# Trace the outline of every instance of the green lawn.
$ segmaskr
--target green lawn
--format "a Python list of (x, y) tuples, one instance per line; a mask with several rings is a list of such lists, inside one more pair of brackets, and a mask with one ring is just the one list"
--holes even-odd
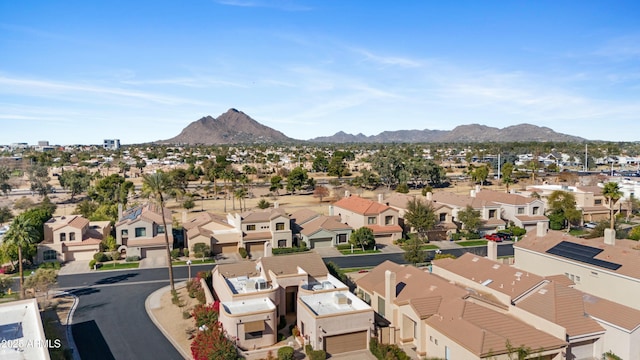
[(469, 240), (467, 241), (459, 241), (455, 243), (457, 244), (466, 247), (480, 246), (484, 246), (487, 244), (487, 240)]
[[(440, 248), (436, 245), (430, 244), (425, 244), (420, 247), (420, 250), (436, 250)], [(406, 251), (407, 250), (407, 246), (403, 246), (402, 249)]]
[(344, 268), (340, 270), (344, 273), (357, 272), (358, 272), (362, 270), (369, 270), (373, 268), (371, 267), (358, 267), (354, 268)]
[(341, 254), (345, 255), (364, 254), (368, 254), (379, 253), (382, 251), (378, 250), (364, 250), (364, 251), (360, 248), (354, 248), (353, 251), (353, 253), (350, 249), (346, 250), (340, 250)]
[(122, 263), (116, 263), (115, 265), (112, 263), (102, 263), (102, 266), (98, 267), (97, 270), (99, 271), (106, 270), (129, 269), (138, 268), (139, 266), (139, 262), (126, 262)]
[[(215, 263), (215, 259), (203, 259), (205, 260), (199, 259), (194, 259), (196, 260), (191, 260), (192, 264), (193, 265), (208, 264)], [(186, 261), (181, 261), (183, 260), (179, 261), (172, 261), (172, 264), (175, 266), (186, 265)]]

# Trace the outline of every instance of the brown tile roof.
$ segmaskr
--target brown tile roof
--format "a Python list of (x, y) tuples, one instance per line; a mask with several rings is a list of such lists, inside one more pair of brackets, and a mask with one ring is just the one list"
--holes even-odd
[(298, 274), (298, 267), (302, 268), (306, 273), (314, 277), (319, 277), (327, 275), (328, 271), (325, 264), (319, 254), (308, 252), (310, 253), (264, 257), (260, 259), (260, 263), (268, 277), (270, 277), (269, 270), (278, 276), (281, 275), (289, 275)]
[(469, 253), (465, 253), (457, 259), (449, 261), (434, 260), (433, 265), (449, 271), (465, 278), (481, 284), (487, 282), (486, 287), (509, 296), (514, 299), (524, 294), (531, 289), (543, 282), (545, 279), (537, 275), (522, 271), (513, 267), (495, 262), (486, 258)]
[(335, 231), (338, 230), (348, 230), (353, 229), (348, 225), (340, 222), (340, 217), (336, 216), (321, 216), (310, 221), (304, 224), (301, 233), (306, 236), (309, 236), (321, 230)]
[(525, 345), (530, 348), (546, 350), (561, 349), (566, 346), (566, 342), (548, 334), (510, 316), (471, 302), (457, 299), (442, 303), (440, 314), (432, 316), (426, 320), (427, 324), (436, 329), (468, 350), (480, 357), (503, 354), (508, 352), (506, 347), (507, 341), (515, 347)]
[(402, 233), (403, 229), (398, 225), (389, 225), (385, 226), (381, 225), (365, 225), (366, 227), (371, 229), (372, 230), (374, 234), (387, 234), (398, 233)]
[[(156, 246), (165, 245), (165, 241), (164, 234), (160, 234), (152, 238), (141, 238), (143, 239), (129, 238), (127, 241), (127, 247), (138, 246)], [(173, 243), (172, 236), (173, 235), (169, 235), (169, 244)]]
[(243, 233), (243, 240), (245, 241), (260, 240), (271, 240), (272, 238), (272, 233), (267, 231), (249, 231), (251, 232)]
[(290, 215), (291, 220), (293, 220), (296, 224), (301, 225), (302, 225), (322, 215), (315, 211), (308, 209), (304, 208), (296, 211)]
[(432, 198), (434, 202), (438, 203), (442, 203), (456, 207), (465, 207), (470, 204), (474, 209), (480, 209), (484, 207), (499, 208), (499, 204), (497, 204), (492, 201), (482, 199), (474, 197), (452, 193), (448, 191), (438, 191), (433, 193)]
[(230, 226), (227, 222), (225, 218), (221, 216), (207, 212), (204, 212), (199, 214), (195, 217), (189, 220), (183, 224), (183, 227), (188, 230), (207, 224), (211, 222), (215, 222)]
[(334, 206), (351, 211), (358, 214), (365, 215), (376, 215), (390, 209), (398, 211), (384, 204), (381, 204), (375, 201), (367, 199), (362, 198), (356, 195), (352, 195), (341, 199), (333, 204)]
[[(153, 222), (157, 224), (163, 224), (162, 215), (156, 204), (149, 203), (129, 209), (123, 213), (123, 218), (114, 225), (118, 227), (124, 224), (130, 224), (143, 219), (149, 222)], [(165, 207), (163, 213), (167, 224), (171, 224), (173, 220), (171, 210)], [(138, 215), (135, 217), (133, 216)]]
[(573, 337), (577, 337), (606, 331), (597, 322), (586, 315), (584, 304), (581, 292), (558, 282), (550, 282), (545, 285), (516, 303), (516, 306), (559, 325), (565, 328), (568, 336)]
[(249, 211), (241, 214), (243, 224), (244, 223), (253, 223), (266, 222), (271, 220), (279, 216), (283, 216), (287, 217), (286, 211), (282, 208), (274, 208), (272, 209), (267, 209), (260, 211)]
[(217, 267), (219, 273), (226, 278), (232, 278), (240, 276), (256, 277), (260, 274), (256, 267), (257, 263), (256, 261), (251, 260), (249, 261), (243, 261), (235, 263), (219, 264)]
[(514, 194), (498, 191), (483, 189), (476, 193), (476, 198), (483, 200), (491, 201), (496, 203), (514, 205), (526, 205), (538, 199), (522, 196), (523, 195)]
[(579, 190), (583, 192), (589, 193), (593, 193), (595, 195), (602, 195), (603, 191), (603, 188), (598, 186), (592, 185), (584, 186), (586, 185), (581, 185), (576, 187)]
[(557, 258), (567, 262), (576, 263), (585, 266), (593, 267), (600, 270), (604, 270), (603, 268), (550, 254), (545, 252), (563, 241), (567, 241), (604, 250), (594, 258), (623, 265), (616, 270), (605, 270), (632, 277), (636, 279), (640, 279), (640, 252), (637, 241), (617, 239), (614, 246), (605, 244), (603, 238), (588, 239), (578, 238), (570, 235), (563, 231), (549, 230), (543, 237), (538, 237), (535, 229), (528, 232), (521, 240), (514, 244), (514, 248), (520, 248), (541, 253), (545, 255)]
[(640, 328), (640, 311), (624, 305), (597, 297), (586, 293), (582, 293), (586, 313), (593, 318), (621, 327), (630, 332), (634, 331)]
[(89, 220), (79, 215), (70, 215), (72, 216), (67, 216), (53, 217), (46, 222), (45, 223), (48, 227), (55, 231), (66, 226), (70, 226), (78, 229), (82, 229), (89, 224)]
[(549, 220), (546, 216), (540, 215), (531, 216), (521, 215), (516, 215), (515, 217), (524, 223), (533, 222), (547, 221)]
[(404, 194), (395, 192), (387, 198), (385, 199), (385, 203), (392, 207), (399, 209), (406, 209), (407, 207), (407, 203), (411, 200), (412, 200), (417, 197), (414, 195)]
[(213, 234), (213, 232), (205, 228), (198, 226), (197, 227), (193, 227), (188, 230), (187, 233), (187, 237), (188, 239), (192, 239), (198, 236), (203, 235), (201, 236), (211, 237)]

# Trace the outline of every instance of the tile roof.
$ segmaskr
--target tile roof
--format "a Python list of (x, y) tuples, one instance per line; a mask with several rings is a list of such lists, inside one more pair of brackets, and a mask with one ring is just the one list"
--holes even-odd
[(432, 198), (434, 202), (438, 203), (442, 203), (456, 207), (465, 207), (470, 204), (474, 209), (480, 209), (486, 207), (499, 208), (499, 204), (495, 203), (495, 202), (465, 195), (456, 194), (448, 191), (438, 191), (433, 193)]
[(589, 316), (620, 327), (630, 332), (640, 329), (640, 310), (625, 306), (621, 304), (597, 297), (586, 293), (582, 293), (585, 310)]
[(363, 215), (376, 215), (390, 209), (398, 211), (384, 204), (382, 204), (372, 200), (362, 198), (356, 195), (351, 195), (351, 196), (343, 198), (333, 204), (335, 208), (338, 207), (347, 210)]
[(326, 276), (328, 273), (326, 266), (319, 254), (308, 252), (310, 253), (285, 255), (266, 257), (261, 258), (260, 262), (263, 267), (265, 272), (270, 281), (269, 269), (276, 275), (289, 275), (298, 274), (298, 267), (302, 268), (306, 273), (314, 277)]
[(249, 231), (251, 232), (243, 233), (243, 240), (245, 241), (260, 240), (271, 240), (273, 236), (271, 232), (267, 231)]
[(243, 261), (235, 263), (231, 263), (221, 264), (217, 265), (217, 269), (220, 274), (226, 278), (232, 278), (241, 276), (256, 277), (260, 275), (260, 273), (255, 266), (259, 266), (257, 262), (258, 261), (250, 260), (248, 261)]
[(251, 211), (245, 212), (241, 214), (243, 224), (244, 223), (253, 223), (266, 222), (280, 216), (283, 216), (287, 217), (286, 211), (282, 208), (274, 208), (272, 209), (267, 209), (259, 211)]
[(226, 225), (232, 227), (227, 222), (225, 218), (221, 216), (207, 212), (204, 212), (199, 214), (195, 217), (189, 220), (183, 224), (183, 227), (188, 230), (207, 224), (211, 222), (215, 222)]
[[(162, 224), (163, 221), (161, 212), (159, 210), (157, 205), (150, 203), (129, 209), (123, 213), (122, 219), (117, 222), (114, 226), (118, 227), (124, 224), (130, 224), (140, 220), (144, 220), (158, 224)], [(164, 217), (167, 224), (171, 224), (173, 220), (171, 210), (165, 207), (163, 210)]]
[(290, 215), (291, 220), (293, 220), (296, 224), (301, 225), (302, 225), (322, 215), (315, 211), (308, 209), (304, 208), (296, 211)]
[(537, 201), (537, 199), (516, 194), (506, 193), (506, 192), (483, 189), (475, 194), (477, 199), (491, 201), (497, 203), (512, 205), (525, 205), (529, 204), (534, 201)]
[(304, 224), (302, 228), (301, 233), (306, 236), (310, 236), (317, 232), (321, 230), (335, 231), (340, 230), (351, 230), (352, 228), (348, 225), (340, 222), (340, 216), (321, 216)]
[(65, 216), (53, 217), (46, 222), (45, 221), (45, 225), (55, 231), (62, 228), (66, 226), (70, 226), (78, 229), (82, 229), (90, 223), (89, 220), (79, 215), (72, 215), (70, 216)]
[(616, 239), (615, 245), (608, 245), (604, 243), (604, 238), (587, 239), (579, 238), (570, 235), (563, 231), (549, 230), (543, 237), (538, 237), (535, 229), (528, 232), (521, 240), (514, 244), (514, 247), (533, 251), (565, 261), (595, 268), (603, 271), (606, 269), (547, 253), (545, 252), (563, 241), (571, 242), (604, 250), (593, 258), (611, 262), (622, 265), (616, 270), (605, 270), (632, 277), (636, 279), (640, 279), (640, 249), (637, 241), (630, 240)]
[(366, 227), (371, 229), (372, 230), (374, 234), (385, 234), (398, 233), (402, 233), (403, 229), (398, 225), (389, 225), (385, 226), (381, 225), (365, 225)]

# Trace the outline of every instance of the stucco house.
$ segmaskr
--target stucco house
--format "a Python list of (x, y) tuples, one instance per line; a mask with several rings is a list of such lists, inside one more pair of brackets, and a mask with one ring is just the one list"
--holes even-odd
[(275, 248), (292, 247), (292, 237), (291, 222), (289, 217), (283, 208), (276, 207), (271, 209), (249, 211), (231, 216), (227, 216), (227, 222), (232, 226), (241, 231), (242, 235), (240, 246), (245, 248), (252, 258), (256, 259), (265, 256), (271, 256), (271, 249)]
[(500, 205), (501, 211), (500, 215), (502, 219), (513, 223), (517, 226), (529, 230), (534, 229), (538, 222), (547, 222), (549, 221), (545, 214), (545, 203), (540, 199), (532, 197), (528, 197), (513, 193), (507, 193), (499, 191), (480, 189), (474, 192), (475, 197), (481, 200), (491, 201), (496, 204)]
[(326, 216), (307, 209), (303, 209), (291, 214), (292, 226), (295, 230), (295, 236), (310, 249), (325, 247), (332, 247), (348, 243), (351, 233), (353, 230), (349, 225), (342, 223), (340, 217), (336, 216)]
[(454, 222), (459, 223), (457, 216), (459, 211), (464, 209), (469, 205), (475, 210), (479, 211), (483, 222), (479, 231), (482, 233), (491, 233), (506, 228), (507, 222), (502, 217), (502, 208), (500, 204), (490, 200), (482, 199), (477, 197), (476, 193), (480, 191), (480, 187), (478, 186), (473, 190), (471, 190), (469, 195), (463, 195), (445, 191), (437, 191), (427, 197), (436, 203), (447, 205), (452, 208), (453, 218)]
[[(543, 201), (555, 191), (563, 191), (573, 194), (576, 201), (576, 208), (582, 211), (583, 222), (595, 222), (608, 219), (610, 212), (608, 205), (607, 200), (602, 193), (603, 188), (598, 186), (586, 186), (578, 184), (574, 186), (553, 184), (544, 184), (540, 185), (531, 185), (526, 187), (527, 193), (537, 193)], [(622, 201), (619, 201), (615, 209), (619, 211), (623, 203)]]
[[(138, 256), (142, 258), (151, 257), (166, 257), (165, 231), (168, 235), (169, 239), (169, 248), (173, 249), (172, 218), (171, 212), (168, 208), (161, 211), (157, 205), (148, 202), (148, 204), (137, 206), (126, 211), (119, 217), (119, 221), (115, 224), (116, 232), (116, 241), (121, 251), (126, 251), (126, 256)], [(163, 215), (167, 226), (166, 230), (163, 225)]]
[(237, 252), (242, 240), (242, 233), (234, 218), (230, 218), (231, 214), (226, 218), (208, 212), (204, 212), (187, 221), (183, 222), (185, 245), (190, 251), (190, 255), (192, 255), (195, 244), (202, 243), (208, 245), (215, 256), (223, 256)]
[(91, 260), (94, 254), (100, 251), (100, 244), (104, 238), (110, 235), (111, 231), (111, 226), (109, 221), (100, 221), (92, 222), (85, 218), (79, 215), (72, 215), (68, 216), (63, 216), (53, 217), (44, 223), (44, 239), (37, 247), (37, 263), (55, 261), (64, 262), (76, 260)]
[(239, 347), (246, 349), (264, 348), (277, 343), (277, 323), (282, 315), (297, 325), (303, 338), (316, 349), (323, 349), (332, 354), (336, 354), (348, 351), (367, 349), (371, 332), (371, 322), (374, 315), (372, 309), (361, 300), (349, 292), (348, 287), (330, 274), (320, 256), (314, 253), (266, 257), (253, 261), (217, 265), (213, 270), (212, 281), (216, 299), (220, 302), (219, 320), (231, 338), (235, 340)]
[(405, 228), (405, 231), (412, 231), (411, 229), (407, 229), (404, 221), (404, 217), (407, 210), (407, 203), (415, 198), (419, 199), (432, 206), (436, 216), (436, 226), (426, 234), (429, 240), (447, 240), (451, 232), (455, 232), (457, 230), (457, 226), (454, 222), (453, 211), (454, 209), (450, 206), (442, 203), (434, 202), (432, 198), (432, 193), (427, 193), (427, 196), (413, 195), (398, 193), (397, 192), (384, 199), (384, 203), (398, 211), (401, 225)]
[[(340, 217), (342, 223), (348, 224), (354, 229), (358, 229), (362, 227), (368, 227), (373, 231), (375, 238), (377, 244), (392, 244), (394, 240), (401, 239), (403, 230), (399, 223), (398, 211), (383, 203), (363, 198), (356, 195), (352, 195), (347, 192), (346, 196), (332, 204), (329, 216), (336, 214)], [(382, 201), (381, 196), (378, 200)]]

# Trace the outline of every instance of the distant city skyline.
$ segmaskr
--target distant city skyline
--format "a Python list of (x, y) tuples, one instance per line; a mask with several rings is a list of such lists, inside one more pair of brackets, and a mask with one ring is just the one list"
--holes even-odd
[(102, 144), (104, 139), (119, 139), (125, 145), (173, 138), (190, 123), (208, 115), (216, 117), (233, 107), (294, 139), (305, 140), (342, 131), (353, 134), (375, 135), (383, 131), (418, 129), (451, 130), (459, 125), (479, 124), (500, 128), (525, 123), (548, 127), (557, 132), (593, 140), (640, 141), (640, 83), (640, 3), (634, 1), (524, 1), (503, 2), (369, 1), (217, 0), (186, 2), (155, 1), (65, 2), (32, 1), (0, 3), (0, 144), (49, 142), (53, 145), (78, 144)]

